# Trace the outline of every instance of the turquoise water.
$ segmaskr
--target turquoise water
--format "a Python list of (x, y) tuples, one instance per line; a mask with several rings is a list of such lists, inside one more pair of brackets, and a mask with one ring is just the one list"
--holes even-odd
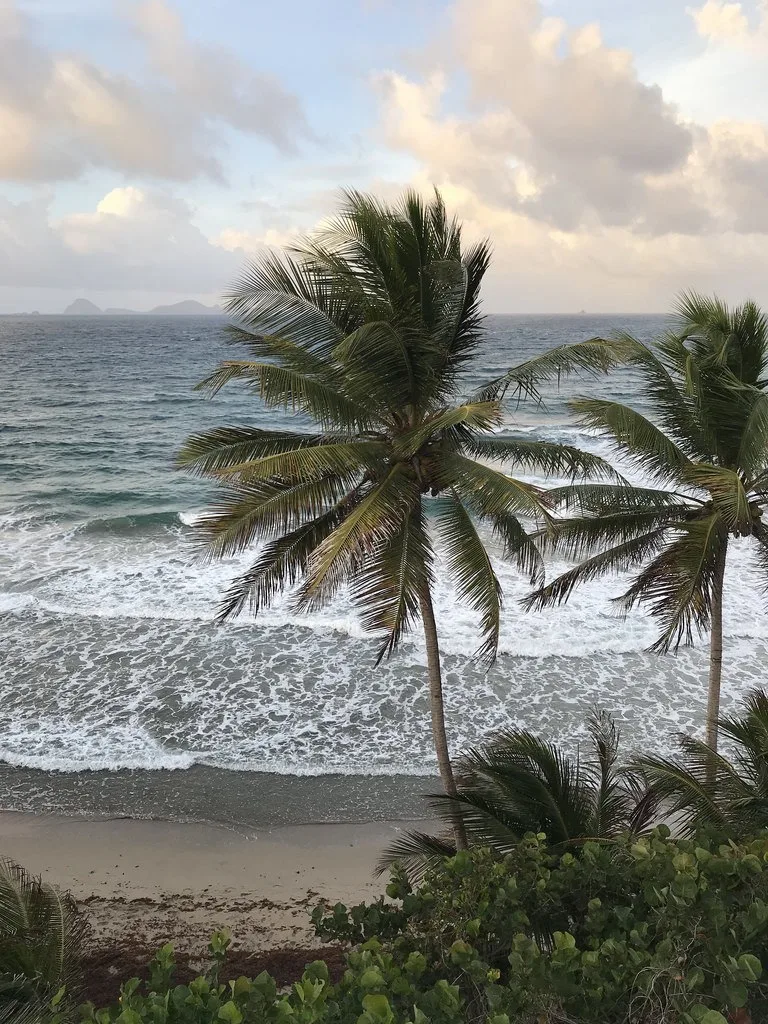
[[(244, 559), (204, 565), (191, 524), (210, 496), (205, 485), (172, 469), (174, 454), (186, 435), (220, 423), (293, 424), (236, 387), (209, 401), (191, 390), (223, 357), (232, 357), (218, 320), (207, 318), (0, 318), (0, 608), (0, 760), (19, 774), (5, 776), (5, 805), (28, 807), (32, 790), (61, 772), (202, 768), (290, 776), (421, 776), (433, 773), (423, 680), (424, 653), (417, 635), (387, 664), (374, 668), (374, 644), (362, 634), (346, 595), (312, 617), (296, 615), (282, 598), (257, 623), (247, 618), (219, 627), (211, 622), (217, 599)], [(526, 592), (511, 566), (498, 564), (507, 597), (499, 662), (486, 674), (467, 656), (477, 645), (475, 620), (438, 576), (436, 606), (445, 655), (449, 726), (455, 746), (467, 745), (499, 727), (520, 724), (572, 742), (584, 715), (595, 702), (617, 714), (631, 744), (663, 749), (675, 727), (696, 728), (702, 719), (706, 656), (703, 648), (660, 659), (645, 653), (655, 627), (641, 614), (619, 622), (607, 603), (621, 583), (604, 580), (576, 595), (567, 609), (524, 615), (515, 600)], [(662, 326), (658, 318), (494, 317), (468, 388), (551, 346), (622, 326), (648, 338)], [(751, 578), (746, 548), (736, 548), (729, 573), (726, 705), (765, 676), (768, 625)], [(634, 378), (625, 371), (609, 381), (569, 381), (548, 396), (545, 408), (511, 408), (505, 430), (574, 443), (607, 454), (597, 439), (575, 428), (563, 403), (570, 394), (592, 391), (632, 400)], [(75, 808), (81, 783), (69, 785), (68, 809)]]

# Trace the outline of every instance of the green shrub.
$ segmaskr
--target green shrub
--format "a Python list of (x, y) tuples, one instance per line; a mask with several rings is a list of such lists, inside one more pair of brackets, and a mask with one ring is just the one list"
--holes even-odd
[(367, 938), (375, 925), (392, 935), (387, 947), (399, 964), (415, 953), (425, 959), (424, 984), (446, 977), (457, 985), (471, 1016), (506, 1015), (512, 1021), (661, 1022), (721, 1024), (724, 1014), (748, 1006), (755, 1020), (768, 1019), (768, 982), (763, 976), (763, 964), (768, 963), (768, 837), (744, 844), (672, 840), (663, 825), (643, 840), (612, 843), (585, 842), (579, 851), (557, 855), (548, 850), (543, 836), (529, 836), (503, 860), (482, 849), (461, 853), (427, 875), (424, 884), (413, 892), (402, 872), (395, 877), (388, 893), (402, 902), (388, 911), (384, 904), (315, 914), (316, 930), (327, 939)]
[(663, 826), (643, 840), (601, 844), (586, 841), (578, 851), (555, 855), (542, 836), (528, 836), (503, 860), (483, 848), (461, 853), (428, 873), (422, 886), (413, 891), (403, 872), (395, 873), (386, 900), (353, 908), (318, 909), (313, 916), (320, 936), (352, 943), (342, 981), (331, 984), (325, 964), (310, 964), (301, 980), (282, 993), (268, 975), (222, 983), (218, 979), (228, 940), (220, 935), (213, 940), (213, 971), (188, 985), (173, 986), (171, 947), (159, 951), (149, 983), (126, 982), (119, 1008), (99, 1011), (87, 1007), (83, 1016), (96, 1024), (246, 1024), (275, 1021), (296, 1024), (460, 1024), (723, 1024), (729, 1020), (768, 1020), (768, 983), (762, 972), (768, 957), (768, 837), (743, 844), (672, 840)]

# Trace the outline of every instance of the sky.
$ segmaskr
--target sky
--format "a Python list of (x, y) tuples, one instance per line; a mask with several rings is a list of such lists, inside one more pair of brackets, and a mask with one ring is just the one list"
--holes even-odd
[(341, 187), (362, 188), (394, 201), (405, 188), (440, 189), (451, 211), (462, 220), (467, 240), (490, 237), (495, 255), (483, 289), (487, 312), (662, 312), (683, 287), (768, 303), (768, 0), (304, 0), (0, 0), (0, 312), (57, 312), (80, 295), (100, 305), (143, 309), (188, 297), (215, 303), (236, 279), (246, 261), (318, 228), (336, 209)]

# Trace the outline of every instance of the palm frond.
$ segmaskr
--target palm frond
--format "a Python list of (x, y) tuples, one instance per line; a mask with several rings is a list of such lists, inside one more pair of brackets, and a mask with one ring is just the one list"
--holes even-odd
[(432, 552), (422, 503), (417, 501), (399, 530), (379, 544), (365, 559), (354, 581), (353, 588), (354, 599), (360, 610), (362, 624), (367, 631), (386, 634), (379, 652), (378, 661), (392, 653), (403, 634), (408, 631), (419, 615), (420, 593), (431, 581)]
[(452, 484), (463, 499), (467, 501), (484, 516), (493, 517), (508, 514), (520, 515), (535, 519), (548, 518), (548, 502), (543, 491), (535, 486), (506, 475), (497, 470), (455, 453), (441, 455), (440, 463), (447, 481)]
[(552, 381), (559, 382), (565, 376), (575, 373), (583, 373), (589, 376), (598, 376), (627, 361), (631, 353), (625, 342), (609, 338), (593, 338), (577, 343), (560, 346), (515, 367), (483, 387), (474, 396), (476, 400), (503, 399), (510, 391), (513, 395), (541, 400), (540, 385)]
[(385, 477), (374, 484), (332, 533), (323, 540), (313, 554), (302, 586), (297, 596), (297, 607), (304, 609), (314, 608), (329, 598), (344, 581), (351, 567), (359, 565), (361, 558), (366, 551), (376, 550), (379, 545), (386, 542), (397, 533), (420, 499), (420, 495), (410, 467), (401, 463), (396, 463), (389, 468)]
[(346, 334), (361, 322), (360, 306), (350, 300), (350, 294), (345, 282), (319, 272), (314, 266), (289, 254), (279, 256), (269, 253), (249, 263), (225, 303), (225, 310), (237, 324), (244, 325), (255, 334), (279, 336), (297, 342), (310, 351), (321, 356), (326, 356)]
[(234, 378), (245, 380), (266, 404), (271, 407), (306, 413), (325, 429), (367, 429), (376, 422), (374, 410), (362, 406), (349, 398), (338, 386), (289, 368), (270, 363), (242, 362), (229, 362), (221, 365), (218, 370), (199, 386), (214, 393)]
[(637, 511), (653, 511), (681, 505), (693, 499), (687, 498), (683, 499), (679, 494), (666, 490), (642, 487), (623, 483), (584, 483), (551, 488), (546, 492), (554, 508), (567, 512), (577, 511), (583, 515), (601, 515), (624, 512), (629, 515)]
[(444, 541), (449, 575), (455, 586), (461, 599), (466, 600), (473, 609), (480, 613), (480, 626), (482, 642), (476, 653), (477, 657), (489, 663), (495, 659), (498, 644), (502, 598), (501, 586), (495, 573), (488, 553), (477, 532), (469, 514), (457, 496), (453, 494), (435, 499), (433, 506), (437, 528)]
[(218, 609), (217, 620), (221, 622), (238, 614), (248, 605), (254, 615), (270, 604), (276, 594), (293, 585), (305, 575), (312, 554), (318, 547), (340, 524), (347, 513), (359, 503), (360, 497), (356, 491), (342, 501), (292, 530), (285, 532), (265, 545), (257, 559), (249, 569), (232, 581)]
[(446, 832), (438, 835), (416, 831), (407, 831), (383, 851), (376, 865), (376, 875), (382, 875), (396, 865), (402, 865), (413, 885), (422, 881), (427, 871), (440, 864), (445, 858), (455, 856), (456, 852), (455, 841), (450, 833)]
[(538, 610), (566, 602), (575, 588), (585, 583), (611, 573), (622, 572), (645, 561), (648, 557), (664, 547), (667, 528), (665, 524), (650, 531), (613, 546), (581, 561), (578, 565), (563, 573), (550, 583), (527, 596), (521, 603), (526, 610)]
[(423, 422), (399, 435), (395, 444), (398, 454), (403, 458), (410, 458), (429, 442), (439, 440), (443, 433), (457, 427), (466, 428), (469, 432), (490, 430), (500, 422), (501, 412), (497, 402), (486, 402), (482, 403), (468, 403), (441, 410), (427, 416)]
[(756, 389), (748, 396), (743, 396), (750, 406), (744, 425), (735, 465), (747, 480), (753, 479), (766, 469), (768, 462), (768, 396), (765, 392)]
[(80, 956), (83, 942), (87, 932), (87, 923), (72, 897), (27, 872), (22, 866), (8, 859), (1, 859), (0, 867), (0, 974), (23, 979), (31, 995), (43, 1005), (64, 985), (76, 996), (81, 979)]
[(363, 323), (342, 340), (334, 351), (334, 357), (342, 366), (345, 391), (353, 400), (357, 399), (362, 406), (367, 406), (373, 399), (381, 408), (398, 410), (417, 401), (415, 376), (410, 353), (403, 337), (394, 325), (384, 320)]
[(630, 407), (608, 400), (583, 398), (571, 401), (569, 405), (578, 414), (580, 425), (597, 430), (613, 444), (615, 450), (629, 458), (657, 481), (663, 483), (677, 483), (685, 479), (685, 474), (691, 465), (689, 458), (674, 441), (645, 417)]
[(208, 557), (212, 559), (236, 555), (246, 550), (259, 539), (271, 538), (282, 531), (293, 530), (306, 521), (321, 515), (349, 492), (356, 493), (364, 484), (357, 470), (353, 469), (349, 472), (329, 474), (302, 480), (272, 479), (233, 485), (219, 494), (212, 504), (197, 518), (194, 529), (204, 538)]
[(634, 810), (634, 802), (629, 798), (626, 773), (618, 767), (620, 733), (612, 717), (603, 711), (595, 710), (588, 719), (588, 730), (596, 756), (594, 765), (586, 765), (583, 770), (586, 776), (592, 780), (594, 787), (594, 838), (609, 838), (626, 829), (629, 823), (629, 809)]
[(607, 479), (621, 482), (622, 478), (607, 461), (598, 456), (571, 446), (534, 439), (484, 437), (474, 435), (462, 442), (462, 448), (467, 454), (476, 458), (505, 463), (513, 470), (531, 472), (540, 472), (548, 476), (561, 476), (573, 479), (580, 478)]
[[(220, 465), (214, 470), (208, 470), (206, 475), (211, 475), (225, 483), (235, 482), (239, 485), (246, 485), (261, 481), (291, 481), (312, 479), (316, 480), (333, 473), (345, 478), (351, 475), (371, 473), (386, 460), (390, 453), (388, 446), (378, 441), (349, 439), (340, 441), (333, 440), (294, 447), (227, 465)], [(224, 451), (218, 460), (213, 451), (203, 458), (208, 465), (227, 461), (231, 453), (226, 445)], [(192, 440), (198, 450), (204, 449), (207, 442), (214, 446), (217, 440), (209, 435)]]
[(722, 518), (724, 525), (729, 532), (739, 535), (748, 535), (751, 531), (753, 515), (749, 497), (740, 474), (726, 467), (697, 463), (688, 470), (687, 477), (691, 485), (707, 491), (711, 497), (713, 506)]
[(647, 604), (652, 615), (661, 621), (663, 631), (651, 650), (663, 652), (693, 643), (693, 630), (703, 633), (709, 626), (714, 582), (727, 544), (727, 534), (720, 514), (711, 514), (676, 525), (678, 536), (663, 548), (657, 556), (636, 576), (627, 591), (616, 601), (625, 612), (638, 603)]
[(515, 562), (521, 572), (528, 577), (530, 584), (536, 586), (543, 582), (545, 569), (543, 556), (535, 540), (525, 529), (515, 515), (504, 513), (488, 517), (493, 529), (493, 534), (502, 544), (504, 558)]
[(190, 471), (204, 475), (211, 474), (270, 456), (292, 452), (302, 448), (330, 443), (344, 443), (346, 436), (267, 430), (249, 427), (218, 427), (204, 434), (193, 434), (188, 437), (177, 456), (177, 465)]
[(691, 514), (685, 503), (666, 507), (631, 509), (616, 511), (592, 512), (588, 515), (558, 520), (546, 530), (537, 535), (537, 540), (544, 550), (557, 553), (562, 557), (577, 560), (602, 552), (608, 553), (612, 547), (623, 544), (656, 530), (674, 526), (689, 519)]

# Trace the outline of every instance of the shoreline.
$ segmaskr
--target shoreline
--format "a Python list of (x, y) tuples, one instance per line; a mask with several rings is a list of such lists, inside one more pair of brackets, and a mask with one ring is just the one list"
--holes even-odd
[(380, 896), (387, 882), (373, 874), (379, 853), (406, 828), (434, 826), (434, 822), (388, 822), (301, 824), (260, 829), (247, 836), (226, 826), (130, 818), (92, 819), (0, 811), (0, 856), (12, 858), (43, 879), (71, 891), (91, 923), (90, 949), (119, 946), (129, 940), (132, 946), (146, 948), (149, 955), (169, 940), (179, 952), (204, 960), (211, 933), (226, 926), (232, 932), (232, 949), (241, 952), (320, 948), (308, 916), (319, 901), (352, 904)]
[(430, 814), (424, 795), (441, 791), (439, 777), (408, 775), (292, 775), (210, 767), (199, 763), (183, 769), (85, 769), (81, 771), (64, 771), (16, 766), (0, 760), (0, 813), (6, 811), (72, 817), (82, 820), (158, 820), (226, 827), (248, 835), (255, 831), (292, 825), (421, 820)]

